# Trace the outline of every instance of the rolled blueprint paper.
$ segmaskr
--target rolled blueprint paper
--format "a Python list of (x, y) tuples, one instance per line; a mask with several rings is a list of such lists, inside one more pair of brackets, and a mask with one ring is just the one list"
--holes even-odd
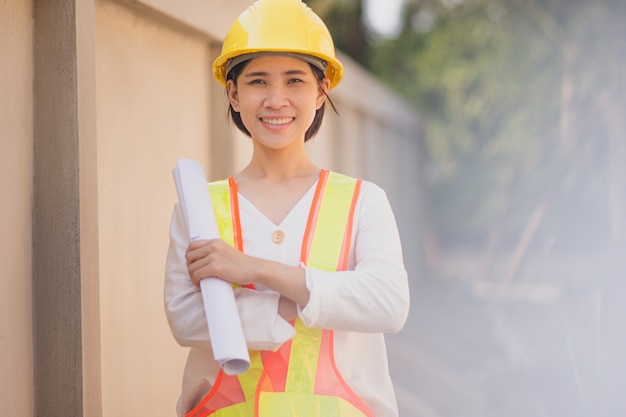
[[(200, 281), (201, 292), (205, 310), (214, 358), (219, 363), (226, 374), (235, 375), (244, 372), (249, 368), (250, 360), (236, 303), (231, 283), (215, 277), (207, 277)], [(214, 239), (220, 237), (204, 171), (200, 163), (189, 159), (180, 159), (173, 171), (174, 179), (185, 223), (191, 240), (208, 239)]]

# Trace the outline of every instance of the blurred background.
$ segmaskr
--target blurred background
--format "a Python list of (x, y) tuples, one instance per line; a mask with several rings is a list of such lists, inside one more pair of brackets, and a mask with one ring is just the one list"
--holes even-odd
[[(626, 331), (626, 235), (626, 0), (311, 0), (307, 3), (328, 23), (346, 70), (344, 80), (331, 94), (340, 115), (328, 113), (318, 137), (306, 144), (314, 161), (321, 166), (374, 181), (386, 190), (399, 224), (413, 303), (403, 331), (387, 336), (390, 365), (402, 417), (626, 417)], [(176, 195), (170, 172), (179, 158), (201, 160), (211, 181), (239, 171), (249, 160), (250, 142), (228, 123), (224, 90), (212, 77), (211, 67), (231, 23), (253, 0), (6, 0), (0, 2), (0, 296), (0, 417), (68, 417), (173, 416), (188, 351), (173, 340), (163, 310), (163, 272), (168, 243), (168, 226)]]
[(307, 2), (328, 24), (338, 47), (406, 99), (422, 117), (425, 134), (426, 162), (420, 171), (426, 183), (427, 229), (424, 240), (425, 273), (412, 281), (412, 308), (408, 324), (402, 332), (388, 337), (391, 362), (402, 417), (626, 416), (626, 375), (625, 294), (626, 250), (626, 3), (622, 0), (312, 0)]

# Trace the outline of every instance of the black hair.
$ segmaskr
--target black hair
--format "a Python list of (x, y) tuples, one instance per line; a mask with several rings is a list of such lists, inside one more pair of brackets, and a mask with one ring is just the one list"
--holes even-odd
[[(326, 101), (329, 102), (334, 112), (338, 114), (337, 109), (325, 90), (323, 91), (326, 96), (326, 100), (316, 112), (314, 119), (311, 125), (305, 133), (304, 141), (306, 142), (317, 134), (321, 126), (325, 112)], [(243, 123), (240, 113), (235, 111), (231, 104), (229, 103), (228, 112), (233, 122), (237, 128), (247, 136), (251, 137), (250, 133)], [(238, 64), (231, 69), (226, 76), (226, 81), (231, 80), (236, 84), (239, 76), (243, 71), (250, 60), (246, 60)], [(321, 87), (321, 82), (325, 77), (325, 73), (319, 68), (311, 64), (309, 64), (315, 76), (319, 86)]]

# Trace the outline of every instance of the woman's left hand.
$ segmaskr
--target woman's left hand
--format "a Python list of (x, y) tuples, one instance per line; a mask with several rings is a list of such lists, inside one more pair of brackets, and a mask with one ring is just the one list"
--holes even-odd
[(229, 245), (224, 241), (220, 239), (214, 239), (210, 240), (198, 240), (190, 243), (186, 252), (186, 256), (188, 271), (191, 279), (195, 286), (199, 286), (200, 280), (209, 277), (216, 277), (226, 281), (242, 285), (246, 285), (253, 282), (253, 274), (256, 258), (246, 255)]

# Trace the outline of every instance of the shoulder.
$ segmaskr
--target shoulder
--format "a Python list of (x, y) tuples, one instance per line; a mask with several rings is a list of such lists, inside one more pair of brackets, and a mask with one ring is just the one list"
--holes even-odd
[(347, 181), (351, 182), (356, 181), (360, 182), (360, 196), (363, 198), (370, 198), (387, 200), (387, 196), (385, 190), (375, 183), (361, 178), (355, 177), (338, 172), (333, 171), (329, 171), (329, 178), (333, 178), (333, 180), (338, 182)]
[(363, 215), (371, 216), (375, 217), (380, 216), (389, 216), (392, 212), (391, 206), (387, 195), (384, 189), (372, 182), (363, 180), (359, 197), (359, 204), (360, 208), (359, 212)]
[(382, 197), (387, 198), (385, 190), (375, 183), (363, 179), (361, 187), (361, 192), (366, 195), (370, 196), (374, 196), (378, 198)]
[(333, 171), (328, 171), (329, 178), (334, 178), (335, 181), (357, 181), (361, 182), (361, 188), (365, 190), (369, 193), (385, 193), (381, 187), (376, 184), (372, 182), (359, 177), (356, 177), (339, 172)]
[(361, 178), (358, 178), (332, 171), (331, 170), (329, 176), (338, 182), (347, 181), (349, 182), (356, 181), (360, 182), (358, 205), (362, 207), (366, 211), (372, 210), (377, 211), (381, 210), (386, 211), (390, 209), (387, 195), (384, 189), (375, 183)]

